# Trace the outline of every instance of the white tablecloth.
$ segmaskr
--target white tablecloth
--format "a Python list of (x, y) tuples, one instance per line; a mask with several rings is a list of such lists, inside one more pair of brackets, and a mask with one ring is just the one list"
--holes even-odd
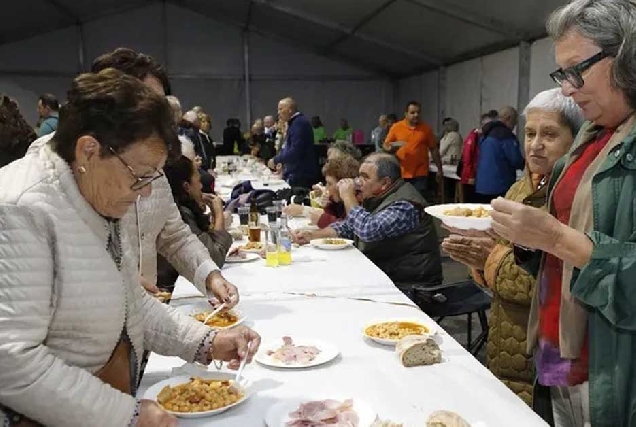
[[(206, 419), (180, 420), (182, 426), (261, 427), (268, 408), (281, 400), (299, 398), (346, 396), (365, 400), (373, 406), (381, 418), (402, 422), (409, 427), (421, 427), (429, 413), (441, 409), (452, 410), (479, 426), (536, 426), (545, 425), (528, 407), (450, 336), (440, 331), (444, 361), (436, 366), (403, 368), (391, 348), (367, 342), (362, 337), (362, 328), (370, 322), (392, 318), (416, 318), (437, 328), (435, 323), (417, 308), (394, 287), (390, 280), (356, 249), (337, 251), (320, 251), (309, 247), (293, 251), (293, 257), (303, 261), (285, 267), (267, 268), (262, 261), (224, 267), (224, 275), (239, 286), (241, 294), (240, 310), (248, 316), (247, 323), (261, 334), (264, 342), (280, 339), (284, 335), (328, 341), (339, 347), (340, 356), (329, 364), (309, 370), (272, 370), (254, 363), (245, 369), (244, 375), (255, 383), (256, 393), (247, 401), (223, 414)], [(148, 386), (170, 376), (172, 369), (185, 363), (178, 359), (152, 354), (140, 390), (140, 396)], [(173, 306), (192, 302), (193, 286), (181, 278), (175, 287)], [(364, 297), (375, 301), (363, 301)]]

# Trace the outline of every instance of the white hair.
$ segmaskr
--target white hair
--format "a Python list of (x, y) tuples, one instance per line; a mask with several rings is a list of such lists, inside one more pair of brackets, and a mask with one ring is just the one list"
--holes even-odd
[(523, 115), (527, 117), (529, 110), (539, 110), (556, 112), (561, 114), (563, 121), (571, 130), (573, 136), (576, 136), (584, 121), (582, 110), (578, 106), (571, 98), (563, 95), (560, 88), (555, 88), (538, 93), (528, 104), (524, 110)]
[(182, 155), (194, 162), (196, 155), (193, 142), (186, 136), (184, 135), (180, 135), (178, 136), (180, 143), (181, 141), (181, 147)]
[(168, 95), (167, 94), (166, 99), (172, 108), (176, 110), (181, 110), (181, 105), (179, 100), (176, 96), (170, 95)]
[(196, 111), (190, 110), (184, 114), (183, 119), (189, 122), (194, 124), (198, 122), (199, 121), (199, 117)]

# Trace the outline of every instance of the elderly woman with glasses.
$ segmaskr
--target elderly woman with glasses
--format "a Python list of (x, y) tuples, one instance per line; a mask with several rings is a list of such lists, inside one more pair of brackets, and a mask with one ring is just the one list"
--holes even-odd
[(145, 293), (139, 285), (137, 258), (124, 256), (131, 241), (120, 226), (120, 220), (140, 196), (148, 197), (152, 190), (150, 183), (161, 176), (160, 171), (170, 153), (178, 150), (178, 139), (172, 125), (172, 113), (166, 101), (135, 78), (108, 68), (97, 74), (84, 74), (75, 79), (68, 93), (68, 102), (62, 107), (58, 129), (51, 142), (30, 150), (25, 157), (0, 169), (0, 364), (0, 425), (103, 426), (177, 426), (177, 420), (152, 401), (134, 399), (144, 350), (208, 364), (213, 359), (230, 361), (232, 367), (241, 359), (250, 360), (260, 344), (260, 336), (246, 327), (216, 333), (188, 316), (179, 314)]
[[(535, 277), (524, 269), (516, 264), (512, 246), (509, 242), (496, 241), (491, 237), (475, 237), (452, 235), (443, 242), (442, 247), (452, 258), (470, 267), (475, 281), (491, 289), (493, 298), (489, 319), (489, 332), (487, 346), (487, 367), (505, 384), (527, 403), (531, 405), (534, 376), (531, 356), (526, 353), (526, 333)], [(525, 153), (526, 163), (525, 176), (514, 184), (506, 194), (506, 199), (545, 209), (546, 199), (546, 185), (555, 164), (570, 148), (583, 122), (582, 112), (571, 98), (565, 97), (558, 88), (538, 93), (525, 108)]]
[(538, 386), (536, 395), (551, 399), (535, 399), (536, 403), (552, 403), (552, 411), (543, 411), (543, 416), (553, 415), (555, 425), (631, 426), (636, 425), (636, 240), (636, 116), (636, 6), (628, 0), (576, 0), (555, 11), (548, 20), (547, 29), (555, 44), (556, 63), (562, 68), (551, 74), (565, 96), (571, 97), (581, 108), (588, 122), (582, 127), (569, 153), (556, 164), (549, 183), (548, 212), (519, 203), (501, 199), (493, 201), (493, 229), (497, 234), (521, 247), (541, 254), (528, 331), (528, 346), (534, 353)]

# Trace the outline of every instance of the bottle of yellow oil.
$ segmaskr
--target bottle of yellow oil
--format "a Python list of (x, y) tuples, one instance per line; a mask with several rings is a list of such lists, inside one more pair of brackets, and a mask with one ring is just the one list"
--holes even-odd
[(291, 231), (287, 224), (287, 217), (285, 216), (280, 217), (281, 222), (280, 227), (278, 231), (278, 262), (280, 266), (289, 265), (292, 263), (292, 256), (291, 252), (292, 248), (292, 236)]
[(278, 227), (274, 224), (270, 223), (269, 225), (270, 229), (265, 233), (266, 237), (265, 248), (265, 265), (268, 267), (276, 267), (279, 265), (278, 242)]

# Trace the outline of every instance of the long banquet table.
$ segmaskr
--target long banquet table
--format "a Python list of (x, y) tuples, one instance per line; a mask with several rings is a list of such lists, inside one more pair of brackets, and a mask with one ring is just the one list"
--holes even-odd
[[(284, 335), (328, 341), (338, 347), (340, 355), (328, 364), (310, 369), (296, 370), (276, 370), (254, 363), (246, 367), (243, 375), (254, 383), (255, 392), (248, 400), (224, 413), (209, 418), (180, 420), (181, 426), (248, 427), (262, 427), (267, 409), (281, 400), (301, 398), (340, 396), (362, 399), (373, 406), (380, 418), (404, 423), (404, 427), (422, 427), (429, 414), (440, 409), (456, 411), (475, 426), (545, 426), (539, 417), (448, 334), (439, 328), (444, 362), (431, 366), (405, 368), (399, 362), (392, 348), (368, 342), (362, 336), (363, 326), (378, 320), (401, 318), (418, 319), (438, 329), (436, 324), (397, 290), (388, 277), (355, 248), (338, 251), (324, 251), (308, 247), (293, 249), (294, 261), (291, 266), (267, 268), (262, 260), (241, 264), (230, 264), (223, 268), (224, 275), (239, 287), (241, 297), (239, 308), (247, 317), (246, 323), (260, 333), (264, 342), (279, 340)], [(181, 359), (151, 354), (139, 392), (139, 397), (152, 384), (170, 377), (173, 369), (185, 365)], [(186, 279), (179, 278), (173, 294), (172, 306), (191, 303), (204, 297)]]

